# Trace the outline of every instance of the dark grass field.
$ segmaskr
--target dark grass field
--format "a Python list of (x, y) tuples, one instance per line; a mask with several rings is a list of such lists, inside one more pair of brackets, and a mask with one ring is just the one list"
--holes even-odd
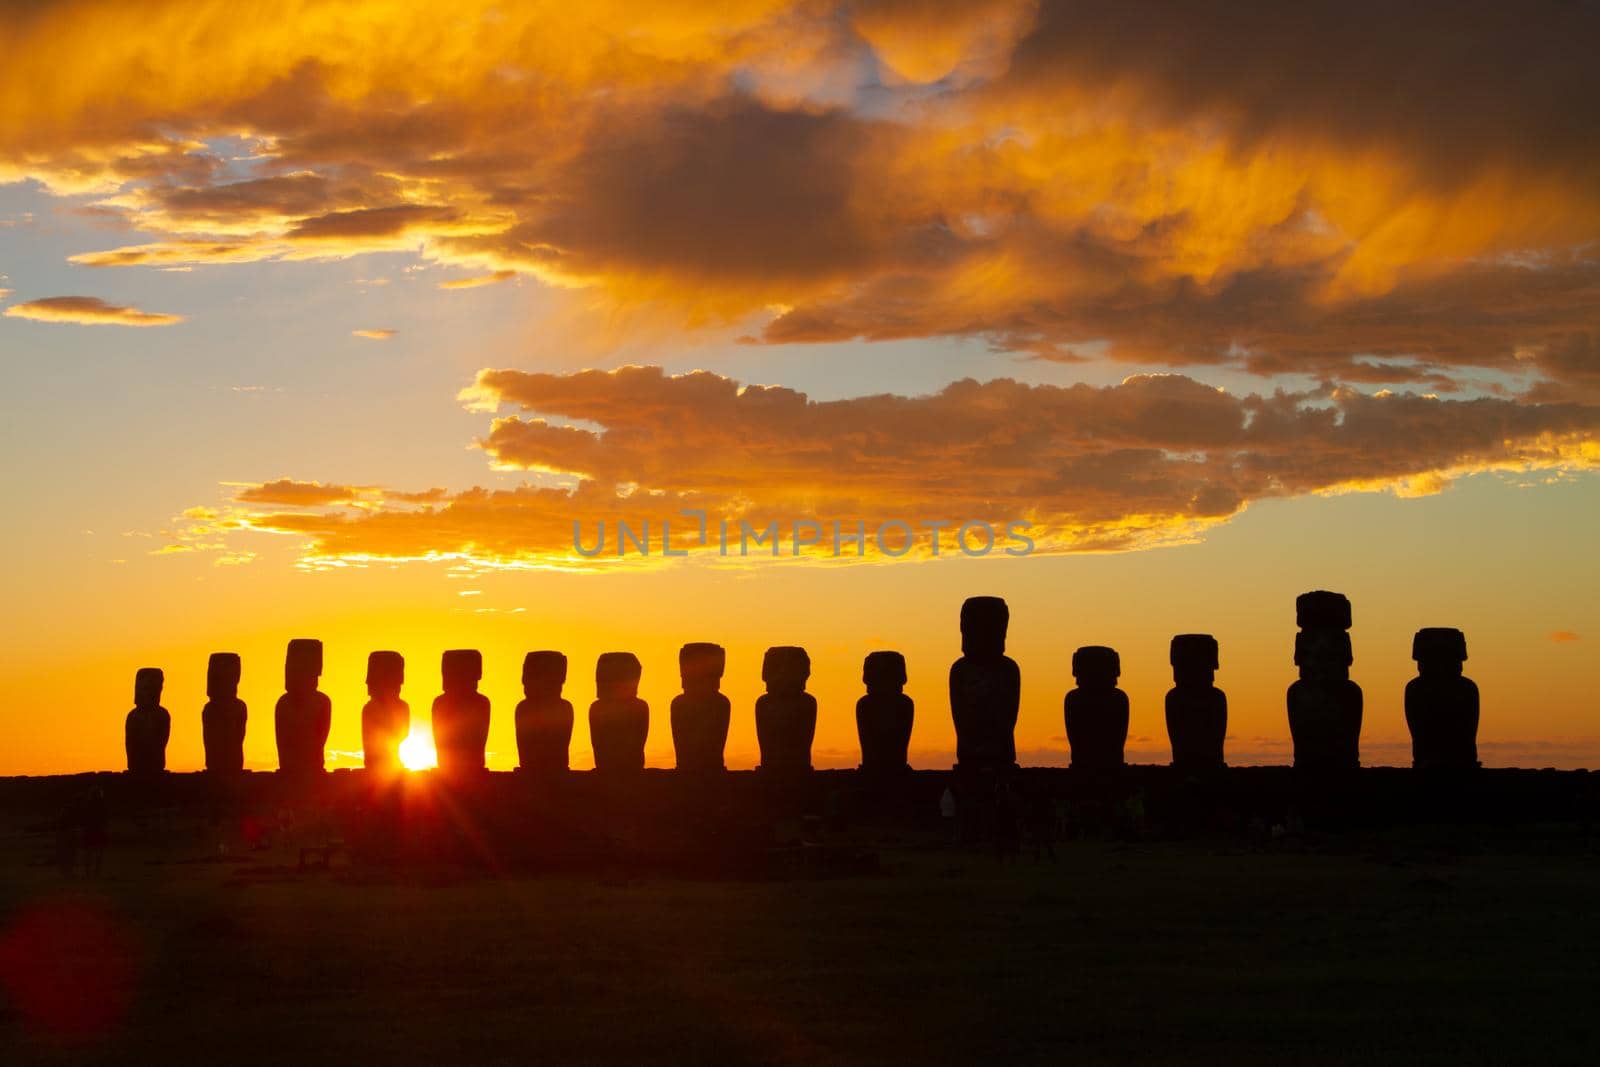
[(152, 823), (114, 835), (100, 878), (64, 877), (51, 862), (48, 840), (9, 820), (0, 843), (0, 1062), (11, 1063), (775, 1062), (1594, 1063), (1600, 1055), (1600, 862), (1570, 824), (1488, 831), (1411, 829), (1297, 842), (1259, 851), (1234, 842), (1069, 842), (1055, 860), (1010, 862), (912, 837), (878, 841), (881, 874), (828, 880), (703, 881), (591, 876), (491, 877), (445, 867), (386, 869), (336, 862), (331, 870), (298, 871), (293, 848), (222, 856), (197, 822)]

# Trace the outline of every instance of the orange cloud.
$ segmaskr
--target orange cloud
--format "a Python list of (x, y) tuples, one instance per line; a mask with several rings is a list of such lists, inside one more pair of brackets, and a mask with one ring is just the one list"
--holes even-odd
[(376, 329), (358, 329), (352, 331), (353, 336), (371, 340), (388, 340), (397, 335), (398, 331), (391, 328), (378, 328)]
[(11, 306), (2, 313), (6, 316), (43, 322), (97, 325), (117, 325), (143, 327), (171, 325), (185, 321), (181, 315), (142, 311), (133, 307), (110, 304), (98, 298), (78, 296), (60, 296), (33, 300)]
[(1571, 631), (1559, 630), (1549, 633), (1549, 639), (1556, 643), (1569, 643), (1581, 640), (1581, 635)]

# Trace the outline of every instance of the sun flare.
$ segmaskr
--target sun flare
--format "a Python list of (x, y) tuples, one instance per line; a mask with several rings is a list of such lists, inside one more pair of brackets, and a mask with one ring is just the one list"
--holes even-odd
[(416, 771), (434, 768), (437, 764), (437, 754), (431, 735), (431, 730), (414, 727), (399, 747), (399, 757), (402, 764), (408, 771)]

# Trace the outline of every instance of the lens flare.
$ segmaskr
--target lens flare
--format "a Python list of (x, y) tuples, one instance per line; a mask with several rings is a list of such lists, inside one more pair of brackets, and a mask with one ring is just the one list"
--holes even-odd
[(402, 764), (407, 770), (414, 771), (429, 769), (437, 766), (437, 756), (430, 729), (414, 727), (399, 747), (399, 757)]

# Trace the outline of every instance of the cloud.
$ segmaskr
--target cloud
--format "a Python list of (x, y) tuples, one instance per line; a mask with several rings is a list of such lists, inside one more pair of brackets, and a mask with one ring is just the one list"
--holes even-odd
[(509, 270), (500, 270), (491, 273), (463, 278), (447, 280), (438, 283), (438, 288), (446, 290), (456, 290), (476, 288), (492, 285), (512, 279), (516, 276), (516, 272)]
[[(740, 520), (759, 530), (776, 521), (787, 546), (802, 519), (820, 523), (821, 554), (829, 554), (835, 520), (847, 534), (897, 519), (914, 526), (916, 555), (931, 555), (930, 523), (945, 520), (944, 551), (954, 551), (955, 524), (1027, 521), (1040, 552), (1127, 550), (1194, 539), (1258, 500), (1312, 494), (1383, 490), (1410, 496), (1439, 491), (1458, 475), (1492, 470), (1594, 469), (1600, 458), (1592, 439), (1600, 408), (1571, 403), (1537, 404), (1509, 398), (1444, 399), (1425, 395), (1335, 388), (1238, 396), (1179, 375), (1138, 375), (1104, 388), (963, 380), (927, 396), (878, 395), (818, 402), (791, 388), (746, 385), (709, 371), (669, 376), (657, 366), (560, 374), (486, 369), (463, 398), (475, 406), (518, 410), (494, 419), (477, 445), (497, 468), (538, 472), (549, 484), (418, 493), (283, 480), (245, 487), (225, 515), (233, 532), (256, 530), (299, 536), (312, 563), (382, 559), (456, 559), (491, 565), (594, 565), (573, 550), (574, 521), (592, 545), (599, 522), (651, 526), (658, 562), (661, 521), (676, 523), (675, 547), (698, 536), (697, 522), (679, 515), (684, 508), (706, 511), (713, 545), (719, 520), (729, 521), (736, 553)], [(215, 522), (204, 516), (191, 536), (215, 542)], [(906, 534), (888, 536), (897, 549)]]
[(171, 325), (185, 321), (182, 315), (150, 312), (131, 307), (110, 304), (98, 298), (78, 296), (60, 296), (33, 300), (11, 306), (2, 313), (6, 316), (44, 322), (96, 325), (117, 325), (143, 327)]
[(359, 329), (353, 330), (351, 335), (371, 340), (385, 340), (390, 339), (397, 335), (398, 331), (391, 328), (381, 328), (377, 329)]
[(1562, 630), (1552, 631), (1548, 636), (1551, 641), (1557, 643), (1570, 643), (1579, 641), (1582, 637), (1577, 632)]

